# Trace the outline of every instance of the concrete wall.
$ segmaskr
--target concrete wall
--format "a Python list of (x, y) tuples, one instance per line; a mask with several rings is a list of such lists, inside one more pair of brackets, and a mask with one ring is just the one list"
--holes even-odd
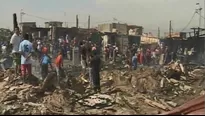
[(50, 26), (61, 27), (62, 27), (62, 24), (64, 23), (60, 22), (46, 22), (45, 24), (45, 28), (50, 28)]
[(102, 25), (98, 25), (98, 30), (101, 32), (111, 32), (112, 30), (112, 25), (110, 24), (100, 24)]
[(102, 24), (98, 25), (98, 31), (103, 32), (113, 32), (115, 28), (119, 34), (127, 35), (127, 25), (125, 24), (113, 23), (111, 24)]
[[(142, 26), (138, 26), (132, 25), (131, 26), (127, 26), (128, 31), (129, 35), (136, 35), (134, 36), (138, 35), (142, 35), (143, 31), (143, 27)], [(131, 34), (130, 31), (130, 30), (132, 30)]]
[(141, 44), (149, 44), (158, 43), (159, 41), (160, 40), (154, 37), (141, 36)]
[(116, 28), (119, 34), (127, 35), (127, 24), (124, 24), (114, 23), (113, 22), (112, 26), (114, 29), (116, 24)]

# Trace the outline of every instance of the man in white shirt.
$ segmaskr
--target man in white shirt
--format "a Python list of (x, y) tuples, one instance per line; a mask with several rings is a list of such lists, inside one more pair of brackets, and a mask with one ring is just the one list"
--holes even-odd
[(19, 72), (20, 74), (20, 61), (21, 63), (20, 59), (19, 46), (22, 39), (20, 35), (20, 33), (19, 28), (15, 28), (15, 32), (11, 38), (10, 43), (12, 46), (12, 51), (13, 57), (15, 68), (16, 77), (18, 74)]

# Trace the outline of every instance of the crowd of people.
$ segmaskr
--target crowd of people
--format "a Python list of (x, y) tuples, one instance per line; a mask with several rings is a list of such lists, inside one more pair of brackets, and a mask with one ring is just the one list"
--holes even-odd
[[(76, 39), (71, 40), (65, 39), (60, 39), (54, 42), (52, 42), (41, 40), (31, 40), (28, 34), (21, 36), (19, 28), (15, 28), (15, 32), (11, 38), (10, 44), (3, 44), (1, 50), (2, 48), (2, 53), (6, 53), (8, 47), (12, 49), (11, 53), (12, 53), (15, 69), (16, 76), (20, 76), (24, 81), (32, 75), (32, 59), (35, 58), (38, 62), (41, 68), (41, 80), (43, 81), (47, 76), (49, 72), (49, 66), (51, 70), (55, 70), (57, 75), (57, 87), (59, 87), (61, 75), (64, 67), (64, 59), (72, 60), (73, 56), (73, 51), (71, 50), (78, 46), (80, 54), (79, 55), (80, 59), (80, 63), (82, 67), (82, 75), (86, 75), (88, 72), (89, 76), (90, 87), (93, 87), (95, 92), (100, 92), (100, 80), (101, 60), (101, 56), (104, 56), (105, 62), (107, 62), (111, 60), (115, 62), (116, 58), (119, 54), (124, 55), (126, 60), (129, 67), (136, 71), (139, 65), (143, 66), (144, 65), (162, 65), (167, 63), (176, 58), (176, 53), (170, 52), (168, 47), (161, 44), (157, 46), (153, 47), (150, 46), (146, 47), (135, 44), (131, 46), (127, 46), (127, 50), (123, 54), (122, 49), (120, 52), (117, 45), (111, 45), (109, 44), (103, 47), (99, 44), (93, 43), (88, 40), (79, 41), (78, 44)], [(49, 55), (51, 53), (52, 57)]]
[[(32, 67), (33, 59), (34, 59), (39, 62), (40, 67), (41, 77), (42, 82), (46, 78), (49, 72), (49, 68), (51, 72), (54, 68), (57, 76), (56, 87), (59, 87), (61, 75), (63, 70), (64, 66), (63, 60), (65, 59), (72, 60), (72, 49), (75, 47), (79, 47), (80, 56), (82, 68), (83, 70), (82, 74), (85, 74), (87, 72), (87, 68), (89, 73), (90, 87), (93, 87), (96, 92), (100, 91), (100, 66), (101, 62), (100, 55), (100, 47), (97, 45), (85, 40), (79, 42), (79, 45), (77, 45), (75, 39), (72, 41), (65, 41), (65, 39), (60, 39), (56, 42), (52, 43), (47, 41), (39, 40), (30, 40), (30, 38), (28, 34), (21, 36), (19, 28), (15, 28), (15, 31), (11, 38), (10, 42), (11, 43), (5, 47), (9, 47), (12, 49), (11, 53), (13, 58), (15, 69), (16, 78), (17, 77), (21, 77), (24, 82), (26, 82), (32, 74)], [(52, 57), (50, 55), (51, 53)], [(39, 64), (34, 64), (37, 65)]]
[[(10, 46), (6, 46), (9, 47), (12, 49), (11, 55), (12, 54), (13, 59), (14, 63), (13, 63), (15, 67), (15, 71), (16, 77), (21, 77), (24, 82), (29, 79), (30, 76), (32, 76), (32, 61), (33, 59), (37, 60), (41, 68), (41, 76), (42, 81), (46, 78), (49, 72), (49, 64), (51, 68), (51, 70), (55, 69), (53, 67), (51, 58), (48, 53), (49, 52), (49, 48), (46, 43), (42, 43), (38, 40), (34, 41), (30, 40), (30, 38), (28, 34), (26, 34), (22, 36), (20, 33), (20, 32), (19, 28), (15, 28), (15, 31), (11, 38), (10, 42)], [(59, 71), (62, 69), (63, 65), (63, 60), (62, 51), (59, 50), (57, 57), (55, 58), (55, 62), (54, 62), (57, 75), (57, 87), (59, 87), (59, 77), (60, 79)]]

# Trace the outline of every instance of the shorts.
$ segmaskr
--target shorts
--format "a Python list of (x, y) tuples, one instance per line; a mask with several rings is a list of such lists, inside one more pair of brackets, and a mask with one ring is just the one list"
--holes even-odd
[(26, 76), (26, 72), (29, 76), (30, 75), (32, 74), (32, 71), (31, 64), (21, 64), (21, 70), (22, 76)]
[(13, 57), (14, 65), (21, 65), (21, 57), (20, 53), (13, 53)]

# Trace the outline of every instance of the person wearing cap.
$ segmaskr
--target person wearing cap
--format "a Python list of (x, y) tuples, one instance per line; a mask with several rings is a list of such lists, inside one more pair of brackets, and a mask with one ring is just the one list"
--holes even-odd
[(44, 47), (43, 46), (42, 51), (43, 55), (42, 55), (40, 63), (41, 67), (41, 75), (43, 80), (47, 77), (48, 73), (48, 66), (49, 64), (52, 70), (53, 68), (51, 62), (51, 57), (47, 54), (48, 52), (48, 48)]

